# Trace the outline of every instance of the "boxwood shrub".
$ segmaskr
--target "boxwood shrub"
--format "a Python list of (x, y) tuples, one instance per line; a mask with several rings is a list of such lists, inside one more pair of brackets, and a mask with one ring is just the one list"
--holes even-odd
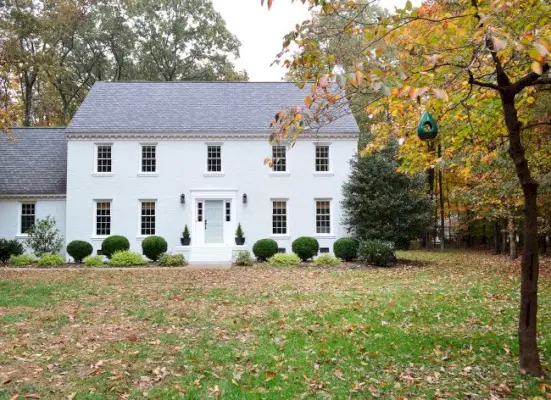
[(295, 254), (299, 256), (302, 261), (305, 261), (317, 255), (319, 248), (319, 243), (315, 238), (311, 237), (300, 237), (293, 241), (292, 246), (292, 250)]
[(63, 265), (65, 263), (65, 259), (62, 255), (56, 254), (44, 254), (39, 258), (38, 263), (41, 266), (48, 266), (55, 267)]
[(29, 254), (23, 254), (21, 255), (12, 255), (9, 260), (9, 264), (15, 267), (23, 267), (31, 265), (35, 262), (35, 258), (33, 255)]
[(140, 254), (136, 252), (126, 250), (124, 251), (118, 251), (112, 254), (108, 264), (111, 266), (126, 267), (147, 265), (147, 260)]
[(130, 244), (127, 238), (123, 236), (118, 235), (114, 235), (108, 237), (103, 241), (101, 249), (103, 255), (109, 258), (117, 251), (125, 251), (130, 248)]
[(358, 255), (359, 243), (356, 239), (350, 238), (342, 238), (335, 241), (333, 245), (333, 251), (335, 256), (345, 261), (350, 261), (356, 259)]
[(379, 240), (366, 240), (361, 242), (359, 250), (359, 255), (362, 261), (380, 266), (388, 266), (395, 261), (396, 261), (395, 248), (393, 243)]
[(271, 257), (278, 252), (278, 245), (276, 241), (272, 239), (259, 239), (253, 246), (253, 252), (257, 259), (261, 261), (265, 261)]
[(24, 254), (24, 249), (22, 243), (21, 243), (15, 239), (10, 240), (6, 239), (0, 239), (0, 263), (6, 263), (12, 255), (18, 256)]
[(168, 246), (166, 241), (163, 237), (159, 236), (149, 236), (142, 241), (142, 248), (143, 254), (151, 260), (156, 261), (158, 260), (161, 254), (166, 253)]
[(70, 242), (67, 246), (67, 253), (78, 263), (82, 263), (83, 259), (92, 254), (93, 248), (91, 244), (85, 241), (75, 240)]

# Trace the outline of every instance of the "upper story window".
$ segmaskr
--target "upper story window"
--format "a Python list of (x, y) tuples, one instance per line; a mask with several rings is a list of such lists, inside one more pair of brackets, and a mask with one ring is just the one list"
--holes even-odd
[(101, 236), (111, 235), (111, 201), (97, 201), (96, 204), (96, 235)]
[(156, 205), (154, 201), (141, 201), (141, 235), (155, 235), (156, 227), (155, 205)]
[(286, 172), (286, 146), (277, 145), (272, 147), (272, 159), (273, 163), (272, 170), (276, 172)]
[(207, 172), (222, 172), (221, 161), (221, 145), (207, 145)]
[(156, 145), (145, 144), (141, 146), (141, 172), (146, 173), (152, 173), (156, 172)]
[(35, 223), (35, 203), (21, 203), (21, 234), (26, 234), (31, 226)]
[(329, 145), (316, 145), (315, 150), (315, 172), (329, 172)]
[(277, 201), (273, 201), (272, 224), (272, 233), (276, 235), (287, 234), (287, 202), (283, 200), (279, 200)]
[(317, 200), (316, 203), (316, 233), (321, 234), (331, 234), (330, 213), (330, 201), (326, 200)]
[(108, 173), (112, 172), (112, 146), (109, 144), (101, 144), (96, 146), (96, 172), (101, 173)]

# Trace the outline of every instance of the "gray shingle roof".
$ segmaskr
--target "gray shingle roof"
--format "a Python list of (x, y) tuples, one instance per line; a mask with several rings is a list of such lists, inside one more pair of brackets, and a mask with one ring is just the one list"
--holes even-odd
[(66, 194), (67, 160), (67, 145), (64, 128), (12, 128), (13, 136), (17, 141), (10, 143), (7, 137), (0, 133), (0, 195), (19, 195), (44, 194), (55, 195)]
[[(118, 133), (187, 133), (261, 133), (270, 131), (270, 124), (276, 112), (281, 109), (304, 104), (304, 99), (310, 92), (297, 88), (294, 83), (284, 82), (96, 82), (69, 125), (66, 133)], [(319, 132), (338, 133), (358, 133), (359, 129), (353, 116), (347, 111), (342, 117), (321, 128)]]

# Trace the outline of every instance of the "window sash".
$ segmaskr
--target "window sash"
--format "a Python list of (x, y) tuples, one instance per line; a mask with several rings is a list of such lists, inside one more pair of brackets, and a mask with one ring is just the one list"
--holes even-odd
[(101, 173), (110, 172), (112, 171), (112, 150), (111, 145), (97, 145), (97, 172)]
[(276, 172), (285, 172), (286, 170), (286, 148), (287, 147), (278, 145), (276, 146), (272, 146), (272, 160), (273, 164), (272, 166), (272, 170)]
[(21, 233), (26, 234), (30, 228), (35, 222), (35, 203), (21, 203)]
[(272, 216), (272, 233), (277, 235), (280, 234), (287, 234), (287, 201), (273, 201)]
[(315, 151), (316, 151), (315, 168), (315, 172), (329, 172), (329, 145), (317, 145)]
[(330, 234), (331, 230), (330, 201), (316, 201), (316, 233), (321, 234)]
[(156, 172), (156, 145), (142, 145), (141, 150), (142, 161), (141, 166), (141, 171), (147, 173)]
[(221, 163), (221, 145), (208, 145), (207, 148), (207, 172), (222, 172)]
[(100, 236), (111, 235), (111, 202), (96, 202), (96, 235)]
[(155, 202), (151, 201), (142, 201), (141, 204), (141, 235), (155, 235), (156, 224), (155, 207)]

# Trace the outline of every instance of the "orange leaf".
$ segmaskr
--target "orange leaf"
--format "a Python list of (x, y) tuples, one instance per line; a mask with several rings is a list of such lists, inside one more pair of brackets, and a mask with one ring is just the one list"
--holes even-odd
[(541, 65), (538, 61), (534, 61), (531, 66), (532, 71), (533, 71), (539, 75), (542, 75), (543, 73), (542, 63)]
[(311, 108), (313, 101), (311, 97), (309, 96), (307, 96), (304, 101), (305, 105), (309, 108)]

